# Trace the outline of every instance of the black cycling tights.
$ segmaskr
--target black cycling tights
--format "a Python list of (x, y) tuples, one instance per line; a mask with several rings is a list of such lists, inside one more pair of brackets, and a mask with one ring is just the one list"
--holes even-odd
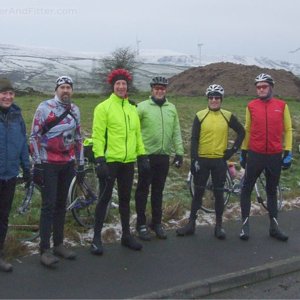
[(210, 175), (211, 175), (213, 186), (213, 190), (215, 199), (215, 203), (216, 221), (221, 223), (224, 209), (224, 198), (223, 193), (226, 176), (227, 166), (225, 161), (221, 158), (200, 158), (198, 159), (200, 166), (200, 171), (194, 175), (194, 183), (195, 189), (194, 196), (192, 201), (190, 219), (194, 221), (197, 217), (197, 212), (200, 208), (202, 203), (202, 198), (204, 194), (207, 181)]
[(251, 206), (251, 194), (256, 181), (260, 174), (265, 170), (266, 180), (267, 205), (269, 213), (270, 218), (277, 217), (277, 185), (278, 187), (281, 171), (281, 161), (282, 157), (281, 153), (277, 154), (261, 154), (250, 151), (248, 153), (245, 177), (241, 193), (241, 197), (240, 201), (241, 203), (242, 219), (244, 220), (249, 217)]

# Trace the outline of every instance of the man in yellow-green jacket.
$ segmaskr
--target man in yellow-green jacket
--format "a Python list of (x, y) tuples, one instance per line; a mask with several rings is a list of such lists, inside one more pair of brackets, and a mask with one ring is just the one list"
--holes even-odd
[(123, 69), (112, 70), (108, 77), (108, 82), (112, 85), (113, 92), (109, 98), (96, 107), (94, 113), (92, 138), (93, 142), (93, 149), (96, 165), (96, 170), (100, 185), (100, 190), (99, 201), (96, 208), (95, 215), (95, 220), (94, 235), (90, 250), (92, 254), (99, 255), (103, 254), (103, 248), (101, 238), (101, 233), (106, 212), (107, 207), (110, 201), (115, 180), (117, 180), (118, 185), (119, 207), (122, 229), (122, 235), (121, 244), (133, 250), (142, 250), (142, 245), (136, 241), (130, 232), (129, 220), (130, 218), (130, 207), (129, 205), (134, 173), (134, 164), (137, 160), (139, 172), (146, 172), (149, 167), (149, 161), (146, 155), (141, 135), (140, 123), (135, 103), (130, 102), (127, 95), (127, 87), (132, 78), (129, 72)]
[(158, 238), (163, 239), (168, 238), (161, 223), (162, 217), (162, 206), (163, 192), (169, 169), (169, 159), (171, 154), (175, 153), (173, 164), (178, 168), (182, 165), (184, 152), (178, 116), (175, 106), (166, 99), (166, 90), (168, 83), (167, 77), (158, 76), (153, 78), (150, 84), (151, 88), (151, 98), (138, 104), (138, 111), (141, 123), (142, 135), (146, 151), (150, 161), (150, 174), (139, 172), (138, 183), (135, 196), (137, 216), (137, 230), (139, 238), (148, 241), (152, 238), (146, 224), (146, 217), (145, 212), (150, 186), (151, 184), (151, 196), (152, 218), (151, 222), (149, 226), (155, 233)]

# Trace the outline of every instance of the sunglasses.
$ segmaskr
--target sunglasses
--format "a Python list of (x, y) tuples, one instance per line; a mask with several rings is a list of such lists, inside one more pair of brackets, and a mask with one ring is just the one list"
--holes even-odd
[(161, 86), (157, 86), (153, 88), (155, 91), (160, 91), (158, 90), (165, 91), (166, 89), (166, 87)]
[(219, 96), (209, 96), (208, 99), (211, 100), (215, 99), (216, 100), (221, 100), (221, 97)]
[(262, 89), (266, 89), (270, 86), (266, 84), (264, 85), (257, 85), (256, 88), (257, 90)]

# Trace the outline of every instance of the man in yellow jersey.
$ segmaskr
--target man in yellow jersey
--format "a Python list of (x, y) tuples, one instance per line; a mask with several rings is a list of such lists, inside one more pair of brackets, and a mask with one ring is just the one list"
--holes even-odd
[[(266, 182), (267, 204), (270, 220), (270, 227), (269, 232), (270, 236), (281, 241), (286, 241), (289, 237), (279, 229), (277, 219), (277, 187), (279, 183), (281, 168), (286, 169), (291, 166), (292, 154), (292, 128), (291, 119), (288, 106), (284, 101), (273, 97), (273, 92), (274, 80), (270, 75), (262, 73), (255, 78), (255, 82), (257, 94), (257, 98), (249, 102), (246, 111), (246, 122), (245, 126), (246, 132), (245, 140), (243, 141), (240, 162), (242, 167), (245, 168), (245, 180), (242, 188), (241, 197), (242, 226), (240, 236), (242, 240), (249, 240), (249, 219), (251, 204), (251, 193), (255, 184), (256, 180), (261, 173), (265, 170)], [(284, 137), (284, 147), (283, 144), (283, 135)]]
[[(178, 236), (190, 235), (194, 234), (197, 212), (200, 208), (202, 203), (202, 199), (207, 181), (211, 174), (212, 179), (215, 202), (216, 223), (214, 233), (216, 238), (221, 239), (226, 239), (226, 234), (222, 224), (222, 218), (224, 207), (224, 200), (223, 193), (226, 176), (227, 167), (226, 162), (239, 148), (245, 136), (245, 131), (243, 127), (236, 117), (231, 112), (221, 109), (221, 106), (224, 95), (224, 91), (223, 87), (217, 84), (212, 84), (207, 88), (206, 93), (208, 100), (208, 107), (198, 112), (195, 117), (192, 128), (191, 145), (191, 171), (194, 176), (194, 183), (195, 189), (194, 196), (192, 200), (191, 210), (188, 224), (176, 230)], [(232, 128), (237, 134), (235, 141), (231, 149), (227, 149), (229, 128)]]

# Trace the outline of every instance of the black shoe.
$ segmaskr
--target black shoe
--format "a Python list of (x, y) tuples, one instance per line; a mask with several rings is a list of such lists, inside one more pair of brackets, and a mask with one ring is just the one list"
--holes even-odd
[(130, 249), (138, 251), (142, 249), (143, 245), (138, 242), (135, 239), (132, 235), (124, 235), (126, 236), (122, 236), (121, 240), (121, 244), (124, 246), (129, 248)]
[(167, 235), (161, 224), (150, 224), (149, 227), (155, 232), (156, 236), (160, 239), (167, 239)]
[(193, 234), (195, 233), (195, 221), (191, 220), (188, 223), (182, 227), (177, 229), (176, 232), (178, 236), (194, 235)]
[(288, 240), (288, 236), (283, 232), (279, 229), (278, 223), (276, 219), (277, 218), (272, 218), (270, 223), (270, 227), (269, 232), (270, 236), (278, 240), (282, 241), (286, 241)]
[(102, 255), (103, 253), (103, 249), (102, 242), (100, 238), (94, 238), (90, 247), (90, 252), (95, 255)]
[(214, 234), (216, 238), (220, 239), (221, 240), (226, 239), (226, 233), (224, 229), (221, 225), (216, 225), (215, 228)]
[(247, 217), (243, 222), (240, 234), (240, 239), (244, 240), (248, 240), (249, 238), (250, 227), (249, 226), (249, 217)]
[(142, 226), (138, 226), (137, 230), (138, 236), (141, 240), (148, 241), (152, 240), (151, 239), (151, 236), (149, 231), (146, 225), (140, 225)]

